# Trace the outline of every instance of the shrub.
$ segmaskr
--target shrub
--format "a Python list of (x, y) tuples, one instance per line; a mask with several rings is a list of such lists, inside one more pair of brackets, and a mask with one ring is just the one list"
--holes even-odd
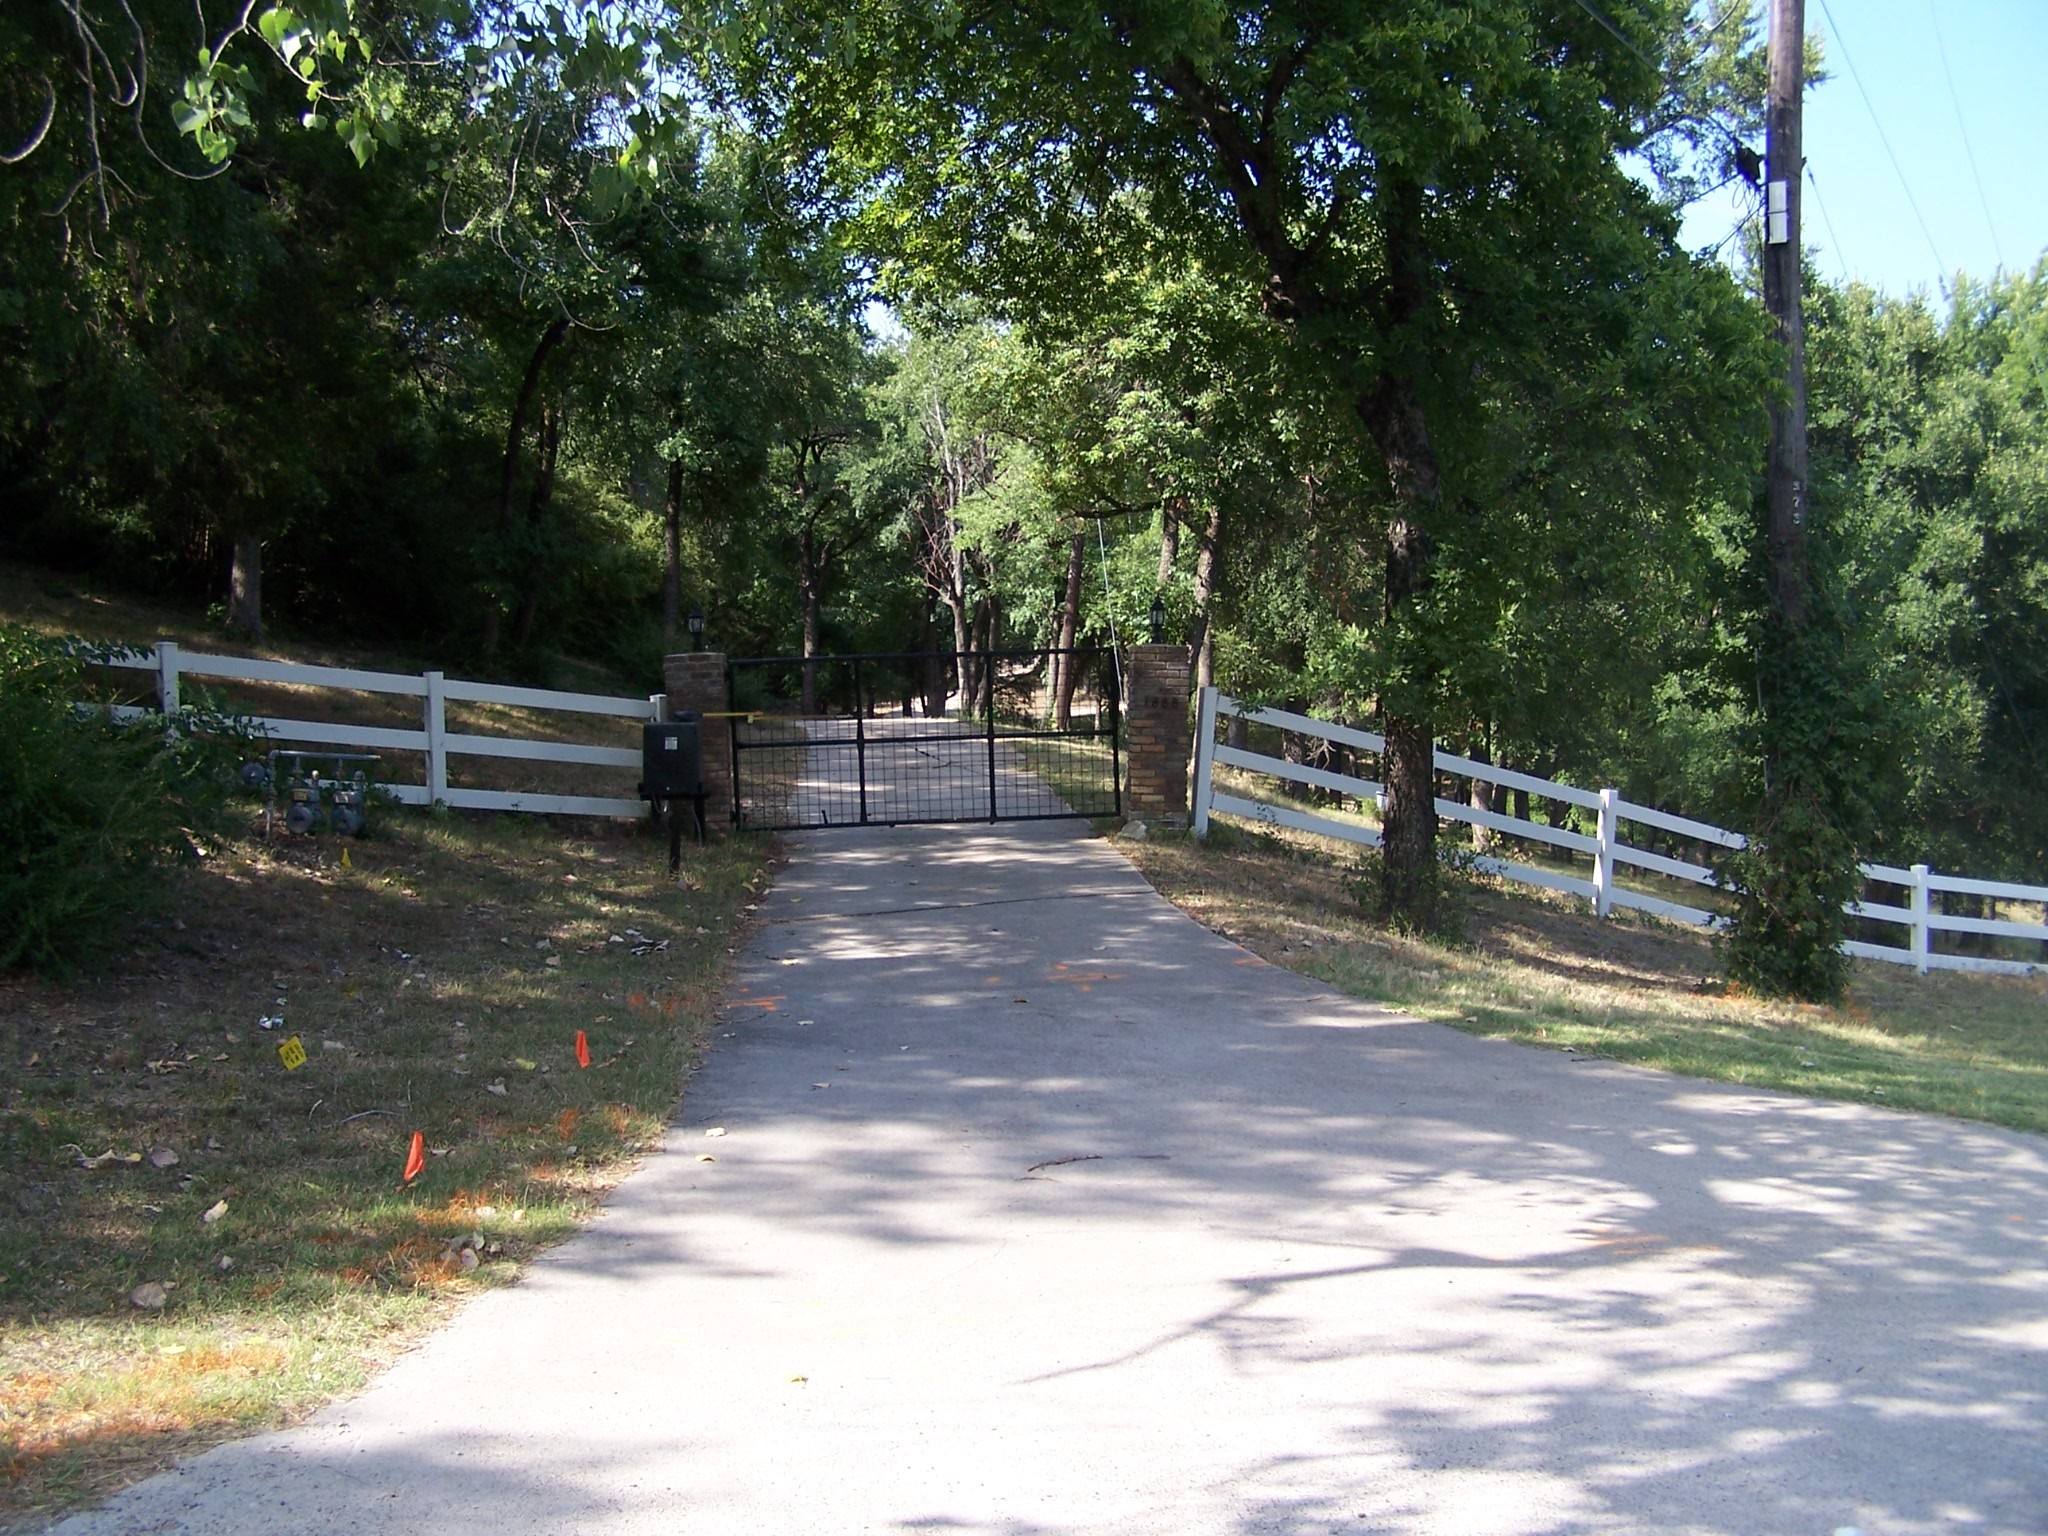
[(231, 792), (234, 725), (202, 710), (188, 710), (168, 724), (156, 715), (132, 724), (116, 723), (98, 703), (87, 669), (106, 652), (0, 625), (0, 967), (64, 972), (118, 941), (140, 911), (160, 893), (170, 865), (197, 854), (197, 840), (219, 827)]

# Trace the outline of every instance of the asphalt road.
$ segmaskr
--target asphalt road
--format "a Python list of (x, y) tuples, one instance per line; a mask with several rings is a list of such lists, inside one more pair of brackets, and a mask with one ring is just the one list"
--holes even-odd
[(887, 1533), (1456, 1533), (2048, 1532), (2048, 1141), (1978, 1126), (1717, 1086), (1476, 1039), (1345, 1000), (1206, 933), (1150, 892), (1111, 847), (1063, 826), (822, 834), (802, 843), (765, 905), (736, 999), (667, 1143), (586, 1233), (537, 1264), (525, 1284), (485, 1296), (360, 1397), (295, 1430), (222, 1447), (60, 1528), (70, 1536), (187, 1533)]

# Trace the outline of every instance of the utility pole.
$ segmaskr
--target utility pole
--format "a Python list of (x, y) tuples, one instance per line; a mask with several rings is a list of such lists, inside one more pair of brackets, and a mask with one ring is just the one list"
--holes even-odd
[(1788, 388), (1784, 397), (1773, 404), (1767, 477), (1767, 537), (1769, 589), (1774, 615), (1790, 632), (1803, 628), (1808, 614), (1807, 498), (1808, 466), (1807, 411), (1802, 300), (1801, 221), (1804, 0), (1771, 0), (1766, 138), (1766, 224), (1763, 257), (1764, 301), (1788, 354)]

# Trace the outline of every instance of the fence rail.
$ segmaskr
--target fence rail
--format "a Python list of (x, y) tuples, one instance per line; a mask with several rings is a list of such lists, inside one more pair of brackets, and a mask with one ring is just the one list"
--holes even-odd
[[(1708, 865), (1624, 841), (1623, 823), (1652, 829), (1712, 848), (1739, 850), (1747, 845), (1743, 834), (1621, 798), (1615, 788), (1589, 790), (1438, 750), (1435, 769), (1595, 812), (1594, 833), (1557, 827), (1440, 797), (1434, 802), (1438, 816), (1591, 859), (1590, 877), (1486, 853), (1472, 860), (1480, 872), (1585, 898), (1604, 919), (1617, 906), (1696, 926), (1717, 927), (1726, 920), (1720, 913), (1619, 884), (1617, 866), (1717, 889), (1719, 874)], [(1922, 974), (1937, 968), (2027, 975), (2048, 969), (2048, 959), (2038, 962), (1942, 952), (1932, 946), (1936, 933), (2048, 942), (2048, 887), (1937, 874), (1921, 863), (1907, 868), (1863, 863), (1865, 882), (1904, 889), (1905, 905), (1859, 899), (1844, 907), (1849, 916), (1906, 930), (1904, 945), (1847, 940), (1842, 949), (1851, 956), (1913, 966)], [(1308, 786), (1383, 804), (1385, 787), (1374, 780), (1218, 742), (1218, 722), (1234, 719), (1379, 756), (1386, 748), (1381, 734), (1288, 711), (1244, 704), (1212, 687), (1202, 690), (1199, 705), (1192, 820), (1197, 835), (1206, 837), (1212, 815), (1220, 814), (1368, 846), (1382, 842), (1379, 827), (1226, 792), (1214, 780), (1219, 766), (1277, 781)], [(1944, 893), (2040, 906), (2040, 922), (1952, 914), (1934, 909), (1933, 897)]]
[[(421, 700), (421, 726), (416, 729), (327, 720), (255, 716), (251, 722), (276, 743), (420, 753), (424, 761), (425, 782), (380, 784), (395, 800), (412, 805), (443, 804), (453, 808), (604, 817), (639, 817), (647, 812), (644, 801), (604, 795), (574, 795), (472, 788), (448, 783), (450, 758), (469, 757), (638, 769), (640, 752), (622, 747), (449, 732), (446, 705), (461, 702), (642, 720), (661, 718), (662, 695), (639, 699), (450, 679), (439, 671), (401, 674), (187, 651), (172, 641), (161, 640), (148, 651), (107, 660), (107, 666), (154, 673), (158, 709), (168, 714), (180, 708), (180, 679), (198, 677), (399, 696)], [(116, 718), (135, 718), (155, 712), (134, 705), (117, 708)]]

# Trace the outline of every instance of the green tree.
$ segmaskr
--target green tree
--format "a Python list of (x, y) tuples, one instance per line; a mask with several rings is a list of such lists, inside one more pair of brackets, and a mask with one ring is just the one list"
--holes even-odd
[(1717, 290), (1726, 280), (1677, 252), (1671, 212), (1625, 172), (1618, 157), (1645, 140), (1672, 88), (1653, 62), (1685, 24), (1685, 7), (1648, 0), (1594, 10), (1507, 0), (1451, 8), (1429, 3), (1126, 5), (1089, 8), (1056, 0), (963, 13), (953, 6), (880, 0), (861, 6), (735, 7), (724, 22), (727, 65), (759, 112), (796, 142), (830, 154), (846, 177), (872, 176), (873, 236), (920, 278), (983, 291), (1022, 316), (1084, 308), (1103, 258), (1163, 232), (1288, 331), (1304, 352), (1303, 379), (1351, 414), (1383, 477), (1377, 554), (1382, 594), (1379, 695), (1388, 742), (1384, 916), (1427, 926), (1435, 897), (1433, 742), (1456, 640), (1443, 594), (1471, 591), (1475, 476), (1489, 396), (1504, 386), (1538, 390), (1633, 335), (1628, 311), (1659, 284)]

